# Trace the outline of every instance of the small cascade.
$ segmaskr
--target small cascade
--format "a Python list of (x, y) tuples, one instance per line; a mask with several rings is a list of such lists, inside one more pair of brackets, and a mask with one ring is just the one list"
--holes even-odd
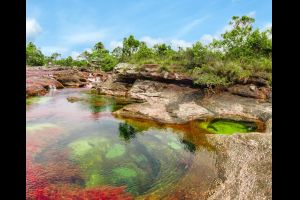
[(90, 89), (94, 86), (93, 85), (92, 83), (88, 83), (88, 85), (87, 83), (85, 87)]
[(52, 90), (56, 91), (54, 90), (56, 90), (56, 86), (54, 85), (49, 85), (49, 89)]

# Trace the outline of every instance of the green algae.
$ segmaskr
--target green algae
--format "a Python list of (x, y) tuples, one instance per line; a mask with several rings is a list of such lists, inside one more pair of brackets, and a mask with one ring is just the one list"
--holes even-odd
[(69, 143), (69, 147), (72, 149), (72, 153), (76, 156), (82, 156), (89, 152), (93, 147), (90, 145), (89, 141), (85, 140), (79, 140), (74, 142), (70, 144)]
[(257, 129), (257, 125), (253, 122), (249, 122), (239, 121), (227, 120), (223, 119), (221, 120), (216, 120), (209, 122), (202, 122), (200, 123), (200, 127), (207, 130), (212, 133), (219, 134), (225, 134), (242, 133), (246, 133), (254, 131)]
[(136, 171), (132, 169), (125, 167), (118, 167), (120, 168), (116, 168), (111, 171), (114, 173), (119, 177), (123, 178), (127, 178), (136, 177), (138, 175)]
[(167, 143), (169, 144), (168, 145), (172, 148), (176, 150), (182, 149), (182, 147), (179, 143), (172, 141)]
[(51, 100), (53, 98), (49, 97), (43, 97), (38, 96), (34, 97), (26, 98), (26, 105), (39, 104), (44, 104)]
[(34, 132), (42, 130), (48, 128), (54, 128), (58, 127), (57, 125), (50, 123), (40, 123), (38, 124), (27, 124), (26, 127), (26, 132)]
[(105, 183), (105, 179), (102, 175), (97, 172), (96, 172), (92, 174), (87, 178), (87, 179), (85, 183), (86, 187), (96, 187)]
[(111, 158), (109, 159), (113, 158), (118, 157), (124, 154), (126, 149), (125, 149), (124, 145), (119, 144), (115, 144), (106, 154), (105, 157), (107, 158)]

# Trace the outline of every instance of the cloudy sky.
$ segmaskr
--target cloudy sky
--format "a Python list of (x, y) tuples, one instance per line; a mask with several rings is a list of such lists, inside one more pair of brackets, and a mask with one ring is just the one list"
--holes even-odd
[(232, 16), (250, 15), (256, 19), (255, 26), (261, 28), (272, 26), (272, 0), (108, 0), (26, 0), (26, 38), (27, 42), (32, 41), (41, 49), (44, 54), (49, 55), (54, 52), (60, 52), (64, 57), (70, 55), (75, 57), (82, 51), (92, 48), (96, 42), (101, 41), (104, 43), (105, 47), (111, 50), (121, 44), (122, 39), (132, 34), (138, 39), (144, 41), (151, 46), (156, 43), (160, 43), (164, 42), (170, 44), (175, 48), (179, 46), (184, 47), (189, 46), (196, 41), (201, 41), (208, 44), (214, 37), (218, 37), (224, 30), (228, 29), (228, 23)]

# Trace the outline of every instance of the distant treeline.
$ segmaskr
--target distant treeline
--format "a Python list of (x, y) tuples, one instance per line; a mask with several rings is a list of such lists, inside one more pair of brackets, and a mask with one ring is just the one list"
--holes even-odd
[(66, 58), (60, 58), (60, 53), (54, 53), (50, 56), (46, 56), (31, 42), (26, 45), (26, 65), (39, 66), (53, 64), (53, 65), (83, 67), (98, 68), (104, 71), (111, 71), (119, 62), (126, 62), (139, 65), (146, 64), (158, 64), (161, 71), (174, 71), (184, 73), (194, 78), (196, 84), (212, 86), (221, 85), (226, 86), (238, 80), (252, 76), (256, 76), (266, 79), (271, 86), (272, 82), (272, 28), (265, 30), (254, 29), (253, 24), (256, 19), (246, 16), (239, 17), (235, 15), (230, 22), (231, 29), (222, 34), (220, 39), (214, 39), (211, 43), (204, 45), (199, 41), (188, 48), (182, 48), (180, 47), (176, 50), (172, 49), (170, 45), (164, 44), (156, 44), (151, 48), (147, 46), (145, 42), (137, 40), (133, 35), (123, 39), (123, 43), (122, 47), (118, 47), (111, 51), (107, 50), (102, 42), (97, 42), (90, 52), (86, 51), (82, 52), (78, 57), (78, 59), (74, 59), (70, 56)]

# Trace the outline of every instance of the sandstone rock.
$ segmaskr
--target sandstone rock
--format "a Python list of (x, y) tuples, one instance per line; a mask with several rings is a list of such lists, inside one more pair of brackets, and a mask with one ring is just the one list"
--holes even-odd
[(146, 64), (141, 66), (137, 66), (132, 64), (124, 63), (119, 63), (114, 69), (114, 73), (117, 74), (117, 81), (122, 82), (133, 83), (134, 81), (139, 79), (144, 80), (151, 80), (165, 83), (182, 84), (191, 86), (193, 85), (193, 81), (191, 78), (184, 75), (172, 72), (160, 71), (158, 65), (152, 65)]
[(172, 84), (169, 84), (146, 80), (137, 80), (129, 91), (128, 93), (128, 97), (145, 101), (145, 103), (139, 104), (134, 104), (128, 105), (121, 109), (115, 112), (115, 114), (124, 117), (136, 117), (145, 119), (149, 119), (166, 123), (184, 123), (191, 120), (198, 119), (202, 119), (208, 117), (212, 117), (213, 115), (211, 112), (199, 105), (199, 101), (203, 94), (197, 89), (187, 87), (183, 87)]
[(108, 95), (117, 96), (127, 96), (128, 91), (131, 86), (131, 84), (129, 84), (121, 82), (116, 82), (115, 77), (114, 75), (108, 75), (101, 79), (103, 81), (99, 83), (95, 83), (93, 87), (94, 88), (98, 91), (98, 94)]
[(256, 76), (249, 76), (251, 77), (244, 78), (238, 81), (237, 82), (237, 83), (242, 84), (253, 84), (257, 86), (267, 86), (267, 80), (263, 79), (262, 77)]
[(242, 199), (253, 200), (272, 200), (272, 138), (271, 134), (261, 133), (248, 133), (249, 134), (219, 135), (212, 134), (207, 136), (209, 143), (216, 147), (217, 154), (216, 156), (218, 172), (220, 179), (211, 190), (209, 195), (208, 200), (238, 200)]
[(79, 97), (67, 97), (67, 100), (72, 103), (84, 100), (85, 99), (83, 99)]
[(229, 86), (228, 90), (230, 93), (238, 95), (245, 97), (247, 97), (259, 99), (265, 99), (269, 98), (270, 89), (266, 88), (267, 87), (258, 88), (254, 85), (235, 85), (230, 87)]
[[(60, 82), (65, 86), (72, 87), (80, 87), (84, 86), (86, 81), (86, 77), (80, 72), (79, 71), (67, 70), (68, 71), (63, 71), (57, 72), (53, 74), (54, 78)], [(85, 81), (82, 81), (83, 80)]]
[(247, 120), (249, 119), (265, 121), (272, 117), (272, 104), (268, 102), (260, 102), (255, 99), (251, 98), (241, 97), (242, 96), (233, 95), (227, 92), (225, 92), (220, 94), (216, 94), (210, 97), (207, 97), (200, 101), (202, 106), (215, 114), (215, 117), (222, 118), (226, 118), (240, 120)]

